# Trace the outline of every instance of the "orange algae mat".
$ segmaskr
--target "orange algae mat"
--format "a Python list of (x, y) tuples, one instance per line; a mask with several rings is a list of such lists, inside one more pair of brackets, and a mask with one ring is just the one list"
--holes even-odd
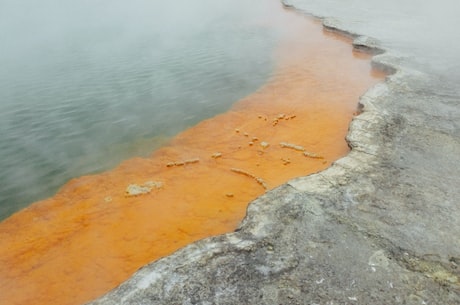
[(270, 14), (261, 26), (275, 27), (280, 33), (280, 41), (274, 55), (277, 63), (274, 74), (266, 85), (253, 94), (237, 102), (229, 112), (219, 115), (183, 132), (149, 157), (128, 160), (109, 172), (75, 179), (66, 184), (54, 197), (34, 204), (0, 223), (0, 304), (82, 304), (117, 286), (143, 265), (168, 254), (198, 239), (234, 230), (243, 217), (248, 203), (266, 191), (280, 185), (292, 178), (320, 171), (349, 151), (344, 139), (360, 95), (368, 88), (382, 79), (383, 74), (371, 70), (369, 56), (352, 51), (350, 41), (330, 33), (324, 33), (318, 24), (291, 11), (281, 10), (278, 1), (269, 1)]

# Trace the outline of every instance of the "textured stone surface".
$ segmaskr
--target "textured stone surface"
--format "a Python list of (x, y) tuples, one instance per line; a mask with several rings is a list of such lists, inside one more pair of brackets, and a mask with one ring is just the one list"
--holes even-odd
[[(395, 72), (386, 81), (369, 90), (360, 101), (362, 112), (351, 124), (348, 139), (352, 152), (325, 171), (291, 181), (259, 198), (249, 205), (246, 217), (236, 232), (200, 241), (141, 269), (129, 280), (91, 305), (126, 304), (460, 304), (460, 178), (458, 171), (460, 162), (460, 91), (456, 85), (436, 75), (427, 74), (406, 68), (403, 59), (386, 53), (374, 57), (374, 64)], [(368, 39), (359, 39), (359, 46), (365, 45)], [(375, 47), (375, 41), (370, 39), (370, 47)]]

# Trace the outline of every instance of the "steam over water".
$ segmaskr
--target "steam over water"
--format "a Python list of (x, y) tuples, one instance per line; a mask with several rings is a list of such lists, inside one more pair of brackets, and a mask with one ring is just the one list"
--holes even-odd
[(50, 196), (70, 178), (111, 168), (125, 158), (147, 154), (160, 145), (169, 137), (203, 119), (224, 111), (235, 101), (258, 88), (267, 78), (271, 69), (271, 54), (276, 38), (264, 14), (264, 1), (222, 0), (177, 0), (173, 1), (145, 0), (126, 1), (118, 0), (53, 0), (31, 1), (0, 0), (0, 220), (34, 201)]

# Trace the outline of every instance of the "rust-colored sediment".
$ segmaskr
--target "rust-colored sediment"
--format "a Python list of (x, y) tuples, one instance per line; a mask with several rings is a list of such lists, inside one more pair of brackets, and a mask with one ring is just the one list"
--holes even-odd
[[(281, 33), (280, 45), (276, 52), (277, 64), (274, 76), (263, 88), (235, 104), (231, 111), (205, 121), (175, 137), (168, 145), (154, 152), (150, 158), (136, 158), (123, 163), (115, 169), (102, 174), (74, 179), (52, 198), (36, 203), (0, 224), (0, 304), (81, 304), (106, 292), (126, 279), (141, 266), (170, 253), (183, 246), (201, 238), (234, 230), (244, 216), (247, 203), (265, 192), (264, 185), (271, 189), (293, 178), (322, 170), (347, 153), (348, 148), (344, 138), (360, 95), (384, 76), (370, 70), (369, 56), (352, 52), (351, 42), (331, 34), (324, 34), (319, 25), (295, 13), (281, 10), (277, 1), (273, 1), (273, 15), (267, 16), (267, 26), (272, 26)], [(133, 196), (126, 194), (127, 187), (133, 184), (152, 188), (149, 193)], [(306, 156), (299, 147), (281, 147), (280, 142), (301, 146), (312, 155)], [(162, 187), (158, 187), (148, 181), (162, 182)]]

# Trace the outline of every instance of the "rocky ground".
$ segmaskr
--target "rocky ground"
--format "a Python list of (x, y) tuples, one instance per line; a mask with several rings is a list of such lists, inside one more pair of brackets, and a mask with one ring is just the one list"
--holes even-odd
[[(385, 82), (370, 89), (361, 99), (362, 114), (356, 117), (351, 124), (348, 141), (352, 149), (351, 153), (323, 172), (291, 181), (257, 199), (249, 205), (246, 217), (236, 232), (204, 240), (188, 246), (167, 257), (142, 268), (129, 280), (90, 305), (126, 304), (448, 304), (460, 304), (460, 176), (458, 171), (460, 162), (460, 90), (457, 85), (439, 76), (413, 70), (404, 66), (404, 60), (388, 52), (374, 57), (374, 64), (393, 72)], [(356, 44), (375, 47), (373, 41), (359, 37)]]

